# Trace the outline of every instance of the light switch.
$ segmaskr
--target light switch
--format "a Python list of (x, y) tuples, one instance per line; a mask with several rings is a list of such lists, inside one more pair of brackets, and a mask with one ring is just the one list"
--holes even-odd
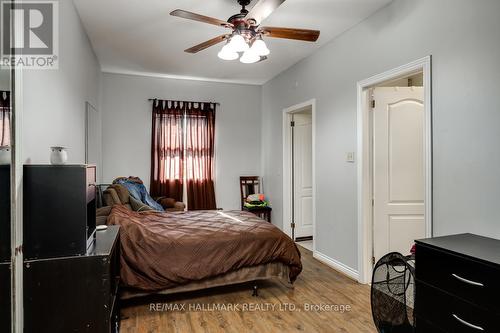
[(354, 163), (355, 161), (355, 153), (353, 152), (347, 152), (346, 155), (346, 162), (350, 163)]

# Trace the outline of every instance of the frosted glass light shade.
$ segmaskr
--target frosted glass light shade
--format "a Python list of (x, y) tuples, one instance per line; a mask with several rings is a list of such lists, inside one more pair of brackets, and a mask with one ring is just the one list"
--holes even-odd
[(257, 62), (260, 60), (260, 56), (258, 55), (250, 49), (246, 51), (245, 51), (243, 55), (240, 59), (240, 62), (247, 64), (249, 64)]
[(221, 50), (218, 54), (218, 56), (220, 59), (227, 60), (234, 60), (238, 58), (239, 56), (237, 52), (232, 51), (228, 44), (226, 44)]
[(235, 52), (244, 52), (248, 50), (249, 48), (248, 44), (247, 43), (244, 38), (240, 35), (236, 34), (231, 39), (228, 45), (231, 50)]
[(265, 43), (262, 39), (258, 39), (254, 41), (251, 48), (253, 52), (259, 56), (266, 56), (270, 54), (270, 50), (267, 47)]

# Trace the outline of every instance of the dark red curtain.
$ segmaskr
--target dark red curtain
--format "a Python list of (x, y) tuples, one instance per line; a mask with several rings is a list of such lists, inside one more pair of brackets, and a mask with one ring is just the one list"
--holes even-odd
[(0, 91), (0, 146), (10, 146), (10, 136), (11, 136), (10, 132), (11, 127), (10, 118), (11, 109), (10, 102), (10, 91)]
[(150, 193), (154, 197), (164, 196), (175, 199), (178, 201), (183, 201), (184, 157), (184, 141), (183, 132), (184, 112), (185, 104), (178, 102), (159, 101), (157, 100), (153, 102), (152, 122), (151, 167)]
[(190, 103), (186, 109), (186, 170), (188, 205), (188, 209), (193, 210), (205, 210), (216, 209), (216, 205), (214, 185), (214, 175), (215, 171), (214, 167), (215, 147), (215, 120), (216, 104), (212, 103)]

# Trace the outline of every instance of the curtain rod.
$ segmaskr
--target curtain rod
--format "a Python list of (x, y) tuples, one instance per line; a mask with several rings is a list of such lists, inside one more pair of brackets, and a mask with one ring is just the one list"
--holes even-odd
[(158, 101), (156, 100), (165, 101), (175, 102), (190, 103), (206, 103), (215, 104), (220, 106), (220, 103), (216, 102), (211, 102), (189, 101), (182, 101), (166, 99), (150, 98), (149, 97), (148, 101)]

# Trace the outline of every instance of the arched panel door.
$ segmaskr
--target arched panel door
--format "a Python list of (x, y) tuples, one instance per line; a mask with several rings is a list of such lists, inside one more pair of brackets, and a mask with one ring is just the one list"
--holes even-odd
[(387, 253), (395, 251), (407, 255), (415, 239), (424, 238), (426, 234), (425, 213), (425, 200), (424, 120), (424, 90), (420, 87), (386, 87), (373, 89), (373, 96), (375, 103), (373, 110), (373, 230), (375, 261)]

